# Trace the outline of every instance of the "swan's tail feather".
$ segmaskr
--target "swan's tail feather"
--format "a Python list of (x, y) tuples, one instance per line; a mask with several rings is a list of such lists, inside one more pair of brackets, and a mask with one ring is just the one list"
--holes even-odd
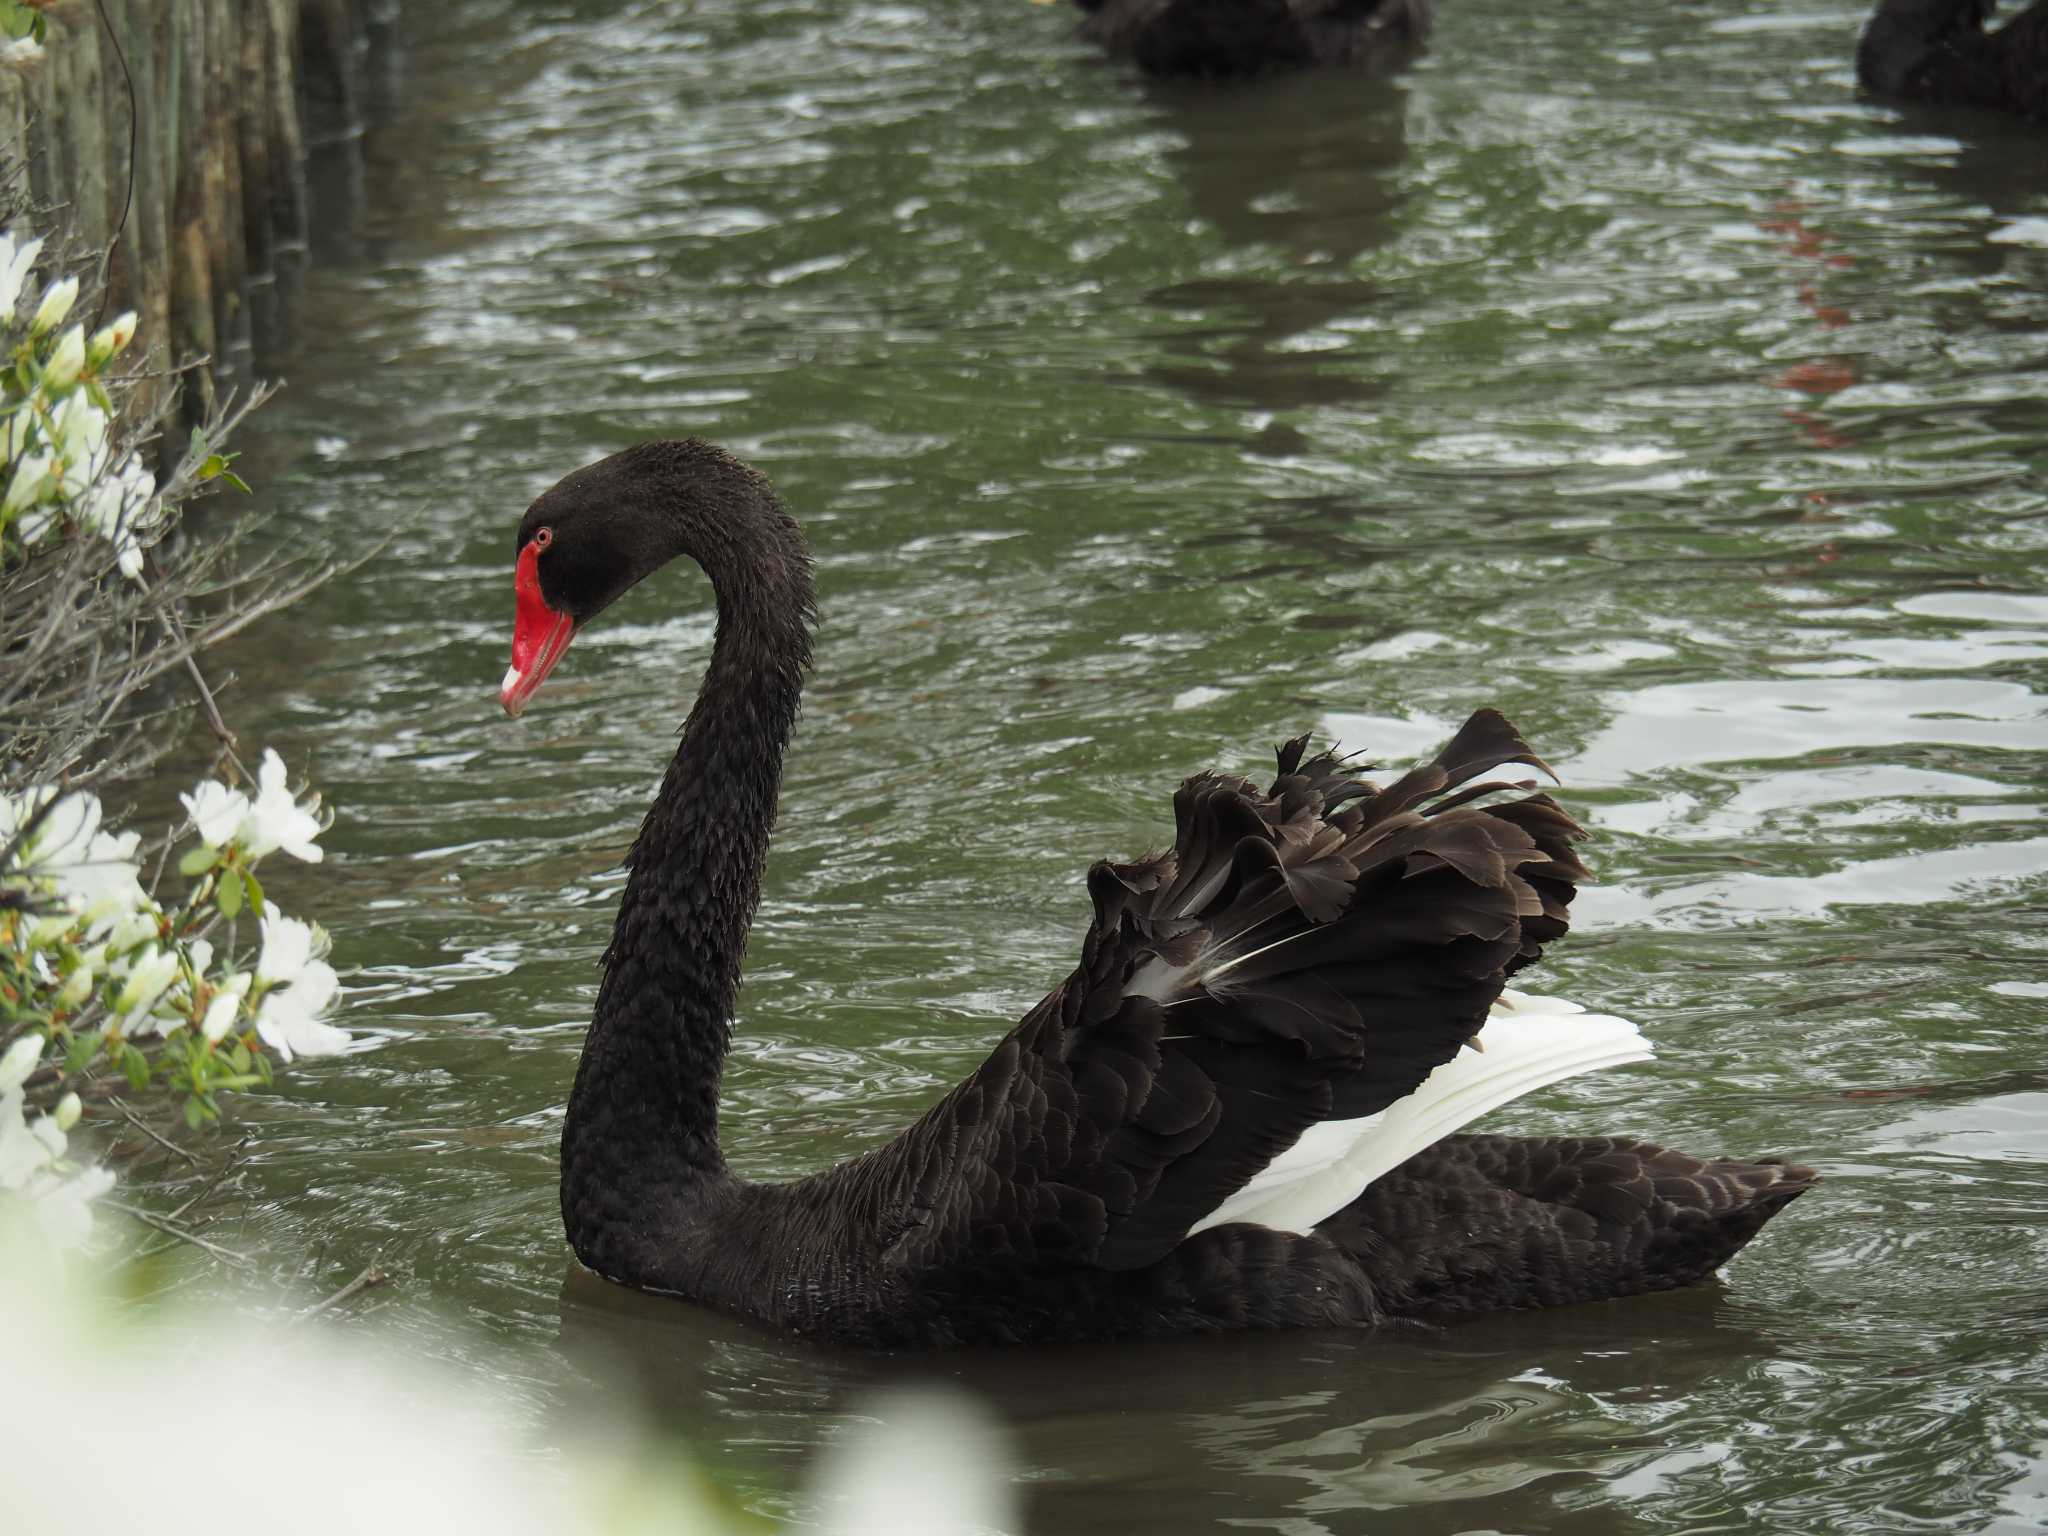
[(1505, 993), (1506, 1008), (1497, 1008), (1479, 1034), (1485, 1050), (1465, 1050), (1433, 1070), (1419, 1088), (1379, 1113), (1357, 1119), (1326, 1121), (1309, 1127), (1294, 1144), (1190, 1231), (1242, 1220), (1303, 1234), (1352, 1202), (1377, 1178), (1484, 1114), (1530, 1092), (1585, 1072), (1651, 1059), (1652, 1049), (1634, 1024), (1616, 1017), (1590, 1013), (1561, 999)]
[(1362, 1264), (1381, 1303), (1395, 1316), (1435, 1317), (1614, 1297), (1696, 1284), (1721, 1267), (1817, 1178), (1812, 1169), (1774, 1160), (1701, 1159), (1626, 1137), (1525, 1138), (1459, 1134), (1442, 1140), (1375, 1181), (1358, 1200), (1317, 1228)]

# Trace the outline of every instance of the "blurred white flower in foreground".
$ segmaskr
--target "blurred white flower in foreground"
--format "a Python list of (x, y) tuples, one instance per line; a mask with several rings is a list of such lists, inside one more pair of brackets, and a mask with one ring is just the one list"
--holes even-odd
[(26, 1203), (46, 1244), (58, 1250), (78, 1247), (91, 1232), (91, 1203), (113, 1185), (114, 1174), (91, 1164), (77, 1166), (67, 1160), (69, 1127), (78, 1119), (79, 1102), (75, 1094), (67, 1095), (51, 1114), (26, 1117), (23, 1085), (38, 1066), (44, 1042), (38, 1035), (17, 1039), (0, 1058), (0, 1223), (4, 1223), (14, 1202)]
[[(504, 1406), (517, 1398), (495, 1380), (421, 1360), (416, 1342), (382, 1344), (371, 1327), (268, 1327), (245, 1311), (167, 1304), (148, 1307), (145, 1326), (84, 1279), (30, 1267), (0, 1221), (0, 1317), (14, 1319), (0, 1409), (0, 1441), (8, 1455), (7, 1528), (24, 1532), (147, 1531), (152, 1536), (215, 1536), (226, 1520), (233, 1528), (321, 1536), (391, 1530), (449, 1536), (755, 1536), (768, 1525), (741, 1514), (691, 1466), (671, 1437), (606, 1403), (584, 1402), (562, 1420), (561, 1439), (543, 1458)], [(816, 1531), (887, 1530), (891, 1536), (988, 1536), (1015, 1529), (990, 1428), (964, 1399), (895, 1396), (876, 1403), (874, 1428), (830, 1455)], [(255, 1425), (254, 1451), (196, 1485), (191, 1433), (125, 1436), (116, 1456), (87, 1427), (110, 1419), (167, 1426)]]

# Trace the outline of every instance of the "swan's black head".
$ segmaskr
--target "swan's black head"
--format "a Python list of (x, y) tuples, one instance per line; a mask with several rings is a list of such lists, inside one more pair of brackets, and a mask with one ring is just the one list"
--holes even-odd
[(780, 591), (779, 575), (793, 572), (800, 587), (799, 603), (808, 617), (809, 575), (802, 540), (762, 475), (713, 445), (692, 439), (644, 443), (572, 472), (534, 501), (522, 519), (515, 543), (516, 616), (511, 665), (501, 687), (501, 702), (509, 714), (519, 714), (582, 627), (640, 581), (684, 553), (699, 561), (722, 589), (728, 572), (743, 575), (749, 594)]

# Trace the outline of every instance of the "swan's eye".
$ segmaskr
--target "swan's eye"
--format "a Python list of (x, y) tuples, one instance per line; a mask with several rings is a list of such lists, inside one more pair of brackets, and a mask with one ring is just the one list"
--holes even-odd
[(550, 547), (553, 541), (552, 529), (545, 526), (536, 531), (530, 542), (537, 552), (544, 551)]

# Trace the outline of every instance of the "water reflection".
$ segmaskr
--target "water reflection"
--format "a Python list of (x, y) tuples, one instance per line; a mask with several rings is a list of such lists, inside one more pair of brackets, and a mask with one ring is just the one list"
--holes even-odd
[(1382, 1531), (1385, 1511), (1401, 1511), (1402, 1529), (1450, 1536), (1480, 1520), (1499, 1529), (1543, 1529), (1576, 1508), (1579, 1531), (1626, 1531), (1625, 1519), (1593, 1509), (1600, 1484), (1623, 1477), (1638, 1495), (1654, 1495), (1674, 1467), (1658, 1427), (1702, 1382), (1760, 1371), (1779, 1354), (1778, 1339), (1716, 1289), (1374, 1337), (1346, 1334), (1219, 1336), (1068, 1349), (986, 1350), (880, 1357), (815, 1349), (688, 1304), (631, 1293), (573, 1268), (561, 1289), (559, 1346), (585, 1381), (620, 1391), (782, 1514), (774, 1490), (798, 1486), (813, 1457), (885, 1388), (934, 1384), (968, 1387), (1010, 1429), (1029, 1530), (1103, 1533), (1153, 1529), (1165, 1496), (1183, 1525), (1302, 1532)]
[[(1259, 410), (1362, 403), (1377, 397), (1384, 385), (1360, 372), (1356, 344), (1339, 322), (1358, 322), (1397, 300), (1380, 284), (1357, 274), (1358, 258), (1395, 237), (1408, 191), (1398, 176), (1406, 151), (1407, 92), (1400, 80), (1325, 71), (1226, 90), (1154, 83), (1147, 93), (1177, 137), (1165, 156), (1196, 218), (1228, 247), (1259, 251), (1255, 269), (1224, 272), (1151, 290), (1145, 301), (1181, 321), (1200, 316), (1203, 325), (1178, 325), (1160, 337), (1170, 359), (1148, 365), (1146, 377), (1203, 402)], [(1294, 444), (1268, 439), (1256, 445), (1263, 452), (1288, 451)]]

